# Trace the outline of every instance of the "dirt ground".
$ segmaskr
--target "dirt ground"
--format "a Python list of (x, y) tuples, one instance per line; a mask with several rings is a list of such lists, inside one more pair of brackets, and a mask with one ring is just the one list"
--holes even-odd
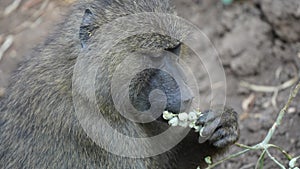
[[(276, 118), (280, 108), (285, 104), (291, 90), (291, 86), (298, 80), (300, 72), (300, 0), (239, 0), (230, 5), (225, 6), (218, 0), (175, 0), (178, 15), (189, 20), (200, 28), (211, 40), (220, 54), (226, 74), (227, 82), (227, 104), (235, 108), (240, 115), (240, 124), (241, 134), (239, 142), (250, 146), (260, 142), (264, 137)], [(8, 84), (9, 76), (23, 56), (30, 54), (30, 49), (42, 42), (45, 37), (53, 30), (54, 26), (73, 1), (43, 0), (23, 0), (16, 10), (8, 14), (4, 11), (11, 4), (13, 0), (0, 0), (0, 51), (0, 98)], [(271, 142), (283, 148), (292, 155), (300, 155), (300, 99), (298, 95), (273, 138)], [(259, 153), (254, 151), (228, 161), (216, 168), (241, 169), (255, 168)], [(247, 89), (240, 83), (244, 81), (253, 84), (271, 86), (278, 86), (284, 83), (287, 87), (279, 91), (277, 96), (272, 92), (259, 92)], [(272, 155), (286, 164), (287, 160), (276, 151), (271, 150)], [(266, 169), (280, 168), (267, 158), (265, 165)], [(2, 58), (1, 51), (5, 43), (9, 45)], [(229, 152), (235, 152), (241, 149), (234, 146)]]

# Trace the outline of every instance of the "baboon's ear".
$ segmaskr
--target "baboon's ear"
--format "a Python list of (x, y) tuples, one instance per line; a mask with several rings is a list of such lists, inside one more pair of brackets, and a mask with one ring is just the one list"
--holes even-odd
[(83, 17), (82, 22), (80, 26), (80, 29), (79, 36), (82, 48), (85, 48), (88, 41), (90, 39), (94, 32), (98, 27), (96, 23), (95, 17), (93, 13), (92, 13), (90, 9), (86, 9)]
[(171, 52), (176, 55), (179, 56), (180, 56), (181, 48), (182, 43), (179, 43), (178, 45), (173, 48), (171, 48), (165, 49), (170, 52)]

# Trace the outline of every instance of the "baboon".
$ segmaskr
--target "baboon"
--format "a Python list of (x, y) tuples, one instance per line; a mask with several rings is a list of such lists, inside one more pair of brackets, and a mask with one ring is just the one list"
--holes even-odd
[[(183, 45), (179, 39), (175, 39), (158, 33), (146, 33), (129, 37), (120, 41), (108, 52), (100, 57), (98, 47), (103, 43), (97, 35), (103, 30), (101, 26), (120, 17), (143, 12), (152, 12), (174, 14), (174, 9), (168, 0), (91, 0), (76, 2), (64, 20), (43, 44), (39, 46), (21, 62), (19, 67), (13, 74), (5, 96), (0, 103), (0, 124), (1, 128), (0, 137), (1, 148), (0, 153), (0, 168), (109, 168), (113, 169), (122, 168), (142, 169), (167, 168), (195, 168), (199, 165), (205, 166), (204, 160), (205, 156), (212, 156), (220, 154), (236, 141), (239, 137), (237, 118), (237, 114), (233, 109), (225, 108), (218, 126), (208, 140), (202, 144), (198, 142), (199, 133), (192, 131), (176, 146), (167, 152), (152, 157), (134, 158), (115, 155), (102, 148), (91, 139), (86, 133), (75, 115), (74, 94), (80, 102), (79, 106), (87, 106), (91, 103), (87, 96), (76, 92), (72, 83), (74, 68), (79, 56), (90, 59), (94, 58), (101, 62), (95, 80), (95, 91), (99, 108), (104, 117), (115, 130), (132, 137), (145, 137), (154, 135), (165, 130), (168, 124), (159, 117), (155, 121), (147, 123), (137, 123), (125, 118), (115, 109), (110, 91), (113, 72), (125, 56), (130, 55), (134, 52), (142, 57), (154, 58), (154, 62), (176, 74), (171, 75), (166, 72), (149, 68), (136, 74), (129, 84), (129, 97), (132, 104), (138, 111), (148, 110), (151, 106), (149, 95), (152, 90), (158, 89), (164, 92), (166, 101), (165, 109), (175, 113), (186, 110), (190, 106), (193, 96), (180, 79), (182, 75), (177, 75), (176, 60), (169, 56), (163, 56), (163, 50), (178, 56)], [(207, 110), (197, 123), (204, 124), (213, 119), (206, 118), (208, 114), (218, 110)], [(114, 38), (110, 32), (105, 32), (108, 39)], [(120, 142), (126, 151), (132, 151), (127, 149), (125, 144)], [(167, 29), (181, 32), (171, 27)], [(158, 57), (152, 55), (157, 52)], [(101, 137), (106, 137), (106, 132)], [(89, 69), (89, 66), (82, 69)]]

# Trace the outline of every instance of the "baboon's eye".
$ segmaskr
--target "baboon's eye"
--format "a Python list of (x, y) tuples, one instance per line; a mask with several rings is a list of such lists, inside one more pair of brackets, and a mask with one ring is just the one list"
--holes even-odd
[(95, 17), (91, 10), (87, 9), (86, 9), (83, 17), (82, 22), (80, 26), (79, 37), (81, 44), (82, 48), (85, 48), (86, 46), (87, 41), (90, 39), (96, 29), (100, 27), (96, 25)]

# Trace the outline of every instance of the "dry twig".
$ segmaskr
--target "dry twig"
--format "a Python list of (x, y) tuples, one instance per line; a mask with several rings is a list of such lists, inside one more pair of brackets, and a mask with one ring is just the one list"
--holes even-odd
[(274, 134), (276, 130), (281, 124), (283, 118), (291, 104), (297, 95), (300, 89), (300, 81), (292, 91), (285, 105), (280, 111), (276, 120), (272, 126), (269, 130), (266, 136), (262, 142), (258, 144), (253, 146), (249, 146), (236, 143), (236, 145), (242, 148), (244, 148), (245, 149), (241, 151), (234, 154), (232, 154), (225, 158), (208, 166), (206, 169), (211, 169), (224, 162), (230, 159), (232, 159), (253, 150), (261, 150), (263, 151), (258, 161), (256, 168), (260, 168), (263, 167), (264, 156), (267, 155), (282, 169), (286, 169), (284, 165), (281, 163), (269, 153), (268, 149), (270, 148), (274, 148), (282, 152), (289, 161), (289, 167), (292, 168), (295, 164), (298, 159), (300, 159), (300, 156), (294, 157), (293, 157), (281, 148), (275, 145), (269, 143)]
[(5, 8), (3, 15), (6, 16), (7, 16), (17, 9), (20, 5), (22, 1), (23, 0), (14, 0), (14, 2)]
[(45, 10), (49, 3), (49, 0), (45, 0), (42, 4), (40, 8), (32, 15), (32, 19), (31, 20), (33, 21), (25, 21), (18, 26), (17, 26), (13, 32), (15, 34), (19, 33), (28, 28), (32, 28), (36, 26), (41, 22), (41, 18), (45, 11)]
[(280, 85), (276, 86), (269, 86), (259, 85), (251, 84), (247, 82), (243, 81), (240, 84), (241, 86), (249, 89), (256, 92), (264, 92), (271, 93), (272, 91), (273, 95), (271, 101), (272, 105), (276, 108), (277, 108), (277, 101), (276, 101), (279, 91), (286, 89), (294, 85), (299, 79), (299, 75), (296, 75), (295, 77), (287, 81)]
[(21, 9), (23, 10), (27, 10), (38, 4), (42, 2), (42, 0), (30, 0), (26, 2), (25, 2)]
[(3, 44), (1, 45), (0, 50), (0, 62), (4, 54), (11, 46), (13, 44), (14, 38), (12, 35), (8, 35), (5, 40)]

